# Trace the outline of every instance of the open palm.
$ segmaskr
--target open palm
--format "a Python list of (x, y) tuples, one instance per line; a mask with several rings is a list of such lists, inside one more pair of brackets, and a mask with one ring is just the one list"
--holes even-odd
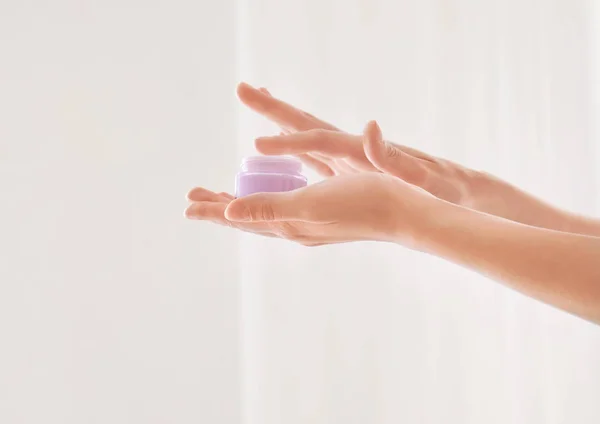
[[(198, 186), (187, 195), (191, 203), (185, 213), (188, 218), (211, 221), (245, 231), (267, 236), (283, 238), (310, 246), (362, 240), (397, 241), (412, 247), (416, 229), (422, 225), (427, 213), (438, 200), (425, 191), (390, 175), (372, 172), (364, 172), (336, 176), (304, 188), (282, 193), (258, 193), (235, 199), (230, 194), (216, 193)], [(365, 143), (375, 143), (381, 140), (381, 131), (373, 120), (364, 131)]]

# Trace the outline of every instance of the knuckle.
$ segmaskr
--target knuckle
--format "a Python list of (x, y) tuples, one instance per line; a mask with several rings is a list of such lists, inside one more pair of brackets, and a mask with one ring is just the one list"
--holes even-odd
[(261, 204), (258, 210), (258, 218), (263, 221), (272, 221), (275, 219), (275, 215), (273, 209), (270, 205), (266, 204)]
[(450, 177), (460, 178), (463, 173), (464, 168), (456, 164), (446, 160), (440, 159), (436, 159), (433, 163), (438, 172), (442, 174), (446, 175)]
[(443, 161), (438, 163), (438, 175), (458, 190), (462, 192), (467, 192), (476, 179), (474, 172), (467, 168), (448, 161)]
[(443, 173), (452, 177), (450, 177), (454, 182), (456, 184), (465, 186), (469, 184), (470, 178), (468, 172), (464, 169), (453, 167), (449, 167), (446, 165), (443, 170)]
[(395, 159), (399, 159), (403, 156), (401, 151), (392, 144), (388, 142), (385, 142), (385, 153), (388, 158)]
[(466, 168), (462, 168), (460, 171), (460, 179), (462, 188), (466, 195), (478, 196), (480, 194), (487, 193), (494, 190), (494, 183), (496, 180), (490, 174)]

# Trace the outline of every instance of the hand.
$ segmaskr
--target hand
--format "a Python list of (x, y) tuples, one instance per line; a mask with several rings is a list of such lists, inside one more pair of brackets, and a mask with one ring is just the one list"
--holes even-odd
[[(273, 97), (266, 88), (256, 89), (242, 82), (237, 89), (238, 96), (245, 105), (278, 125), (282, 131), (282, 135), (291, 134), (301, 131), (320, 129), (344, 133), (334, 126), (312, 115)], [(332, 157), (317, 151), (297, 153), (296, 156), (307, 166), (313, 169), (323, 176), (328, 177), (336, 175), (341, 175), (363, 171), (377, 171), (364, 154), (361, 142), (347, 147), (352, 148), (345, 157)]]
[[(477, 200), (473, 194), (486, 195), (485, 191), (477, 188), (477, 184), (483, 181), (485, 177), (454, 163), (434, 157), (410, 148), (387, 142), (381, 139), (370, 139), (363, 143), (363, 137), (338, 131), (316, 129), (285, 135), (258, 138), (255, 142), (258, 152), (267, 155), (288, 155), (317, 154), (330, 161), (346, 162), (346, 169), (352, 168), (354, 173), (374, 170), (397, 177), (410, 184), (418, 186), (439, 198), (460, 205), (474, 207)], [(350, 173), (346, 171), (340, 174)]]
[(363, 146), (363, 137), (349, 134), (324, 121), (275, 98), (264, 88), (256, 89), (242, 82), (238, 87), (238, 96), (243, 103), (280, 126), (284, 132), (279, 136), (271, 137), (262, 137), (256, 140), (256, 147), (259, 152), (268, 155), (292, 154), (300, 158), (304, 163), (324, 176), (340, 175), (359, 172), (383, 172), (400, 178), (412, 184), (417, 185), (442, 199), (458, 204), (472, 206), (474, 194), (483, 191), (481, 186), (488, 180), (488, 176), (468, 169), (449, 161), (437, 158), (412, 148), (384, 141)]
[[(433, 210), (440, 201), (426, 192), (391, 176), (379, 173), (362, 173), (335, 177), (302, 189), (284, 193), (260, 193), (233, 200), (231, 195), (214, 193), (202, 188), (193, 189), (188, 196), (193, 202), (186, 211), (186, 216), (193, 219), (209, 220), (246, 231), (288, 239), (308, 246), (363, 240), (396, 241), (413, 248), (417, 248), (416, 240), (428, 226), (428, 220), (434, 216)], [(381, 138), (381, 132), (374, 122), (368, 125), (365, 131), (365, 140), (376, 140)]]
[(243, 103), (280, 126), (284, 132), (279, 136), (256, 139), (257, 151), (267, 155), (292, 154), (298, 156), (304, 163), (324, 176), (341, 175), (360, 172), (381, 172), (395, 176), (409, 183), (420, 187), (439, 198), (458, 205), (530, 225), (569, 231), (573, 226), (573, 218), (502, 180), (485, 173), (469, 169), (453, 162), (430, 155), (409, 147), (385, 141), (363, 145), (362, 137), (346, 133), (332, 125), (273, 97), (264, 88), (256, 89), (246, 84), (239, 84), (238, 96)]
[[(363, 148), (361, 136), (353, 136), (322, 120), (309, 113), (305, 112), (272, 96), (266, 88), (256, 89), (245, 83), (241, 83), (238, 87), (238, 96), (245, 105), (278, 125), (282, 131), (281, 136), (303, 132), (307, 132), (318, 137), (320, 133), (326, 136), (332, 133), (339, 135), (347, 135), (349, 142), (338, 146), (336, 150), (327, 149), (325, 140), (318, 141), (309, 148), (300, 149), (296, 152), (292, 151), (287, 152), (296, 156), (308, 166), (324, 176), (329, 176), (368, 171), (369, 172), (384, 172), (367, 157)], [(400, 152), (418, 157), (432, 158), (426, 154), (405, 146), (384, 142), (389, 149), (386, 153), (394, 155)], [(280, 151), (275, 145), (270, 150), (268, 146), (264, 146), (262, 153), (274, 155), (286, 153), (285, 146)], [(285, 145), (288, 141), (284, 136), (279, 138), (275, 137), (272, 141), (282, 140)], [(256, 146), (260, 149), (260, 138)], [(288, 142), (294, 142), (291, 138)]]

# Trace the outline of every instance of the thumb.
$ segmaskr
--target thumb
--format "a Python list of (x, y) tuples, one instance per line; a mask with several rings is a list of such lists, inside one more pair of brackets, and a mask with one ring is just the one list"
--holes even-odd
[(264, 222), (267, 221), (281, 221), (298, 219), (298, 209), (296, 205), (296, 197), (290, 192), (285, 193), (259, 193), (250, 195), (233, 200), (228, 206), (225, 211), (225, 216), (228, 220), (235, 221)]
[(405, 153), (393, 144), (385, 142), (383, 139), (381, 130), (376, 121), (370, 121), (365, 128), (363, 137), (363, 146), (365, 154), (368, 159), (376, 168), (385, 173), (395, 176), (413, 184), (417, 184), (425, 178), (427, 170), (418, 159)]

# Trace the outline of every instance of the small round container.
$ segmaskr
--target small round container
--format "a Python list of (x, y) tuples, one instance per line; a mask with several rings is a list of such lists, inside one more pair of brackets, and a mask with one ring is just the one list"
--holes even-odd
[(253, 156), (244, 158), (241, 165), (241, 169), (236, 176), (235, 187), (235, 197), (241, 197), (260, 192), (286, 192), (307, 186), (307, 178), (301, 174), (302, 168), (302, 163), (294, 158), (285, 156)]

